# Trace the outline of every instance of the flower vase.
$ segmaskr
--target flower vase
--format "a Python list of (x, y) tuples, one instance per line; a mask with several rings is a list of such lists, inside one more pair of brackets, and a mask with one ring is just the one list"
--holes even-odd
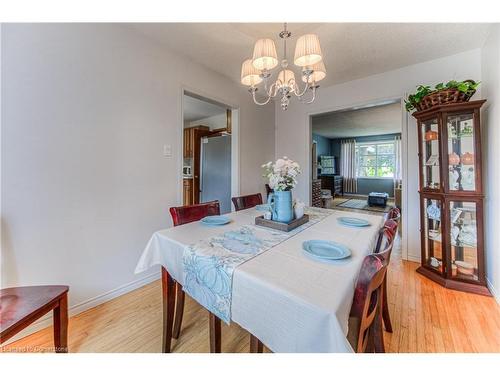
[(293, 220), (294, 216), (292, 196), (291, 190), (286, 191), (276, 191), (270, 194), (268, 198), (268, 204), (270, 205), (272, 214), (272, 220), (275, 221), (287, 223)]

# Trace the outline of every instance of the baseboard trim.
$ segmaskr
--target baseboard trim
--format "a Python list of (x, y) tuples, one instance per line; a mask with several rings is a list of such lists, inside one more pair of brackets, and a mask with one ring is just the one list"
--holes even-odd
[(493, 285), (488, 278), (486, 278), (486, 282), (489, 290), (490, 290), (491, 293), (498, 305), (500, 305), (500, 295), (496, 290)]
[[(97, 296), (70, 307), (68, 313), (70, 317), (74, 316), (88, 310), (101, 304), (109, 301), (122, 295), (137, 289), (154, 281), (160, 279), (161, 275), (159, 272), (155, 272), (123, 285)], [(52, 314), (49, 313), (10, 339), (1, 346), (6, 345), (52, 325)]]
[(421, 259), (420, 256), (416, 256), (409, 254), (407, 254), (407, 258), (406, 260), (414, 262), (420, 263)]

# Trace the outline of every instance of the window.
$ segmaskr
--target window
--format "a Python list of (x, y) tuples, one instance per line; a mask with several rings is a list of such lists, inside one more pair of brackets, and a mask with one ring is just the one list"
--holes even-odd
[(383, 141), (385, 142), (367, 143), (358, 143), (356, 146), (356, 162), (357, 178), (394, 178), (395, 162), (395, 149), (393, 141)]

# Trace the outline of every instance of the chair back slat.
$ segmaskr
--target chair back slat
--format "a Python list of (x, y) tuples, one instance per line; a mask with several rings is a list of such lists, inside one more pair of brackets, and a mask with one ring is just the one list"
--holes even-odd
[(396, 235), (398, 227), (398, 222), (393, 219), (387, 219), (384, 224), (384, 228), (386, 228), (390, 230), (394, 236)]
[(386, 269), (382, 261), (375, 255), (372, 254), (365, 257), (363, 261), (356, 285), (350, 316), (359, 319), (360, 322), (357, 334), (357, 347), (353, 349), (357, 352), (365, 352), (369, 341), (370, 329), (374, 323), (375, 319), (380, 312), (381, 296), (381, 292)]
[(235, 210), (238, 211), (245, 209), (251, 208), (263, 203), (262, 200), (262, 195), (259, 193), (255, 194), (247, 195), (246, 196), (234, 197), (233, 196), (232, 201), (235, 207)]
[(399, 208), (395, 207), (394, 207), (388, 212), (387, 216), (387, 219), (391, 219), (397, 222), (399, 222), (401, 216), (401, 212)]
[(220, 206), (219, 201), (215, 200), (209, 202), (187, 206), (171, 207), (169, 211), (172, 217), (173, 222), (174, 226), (186, 224), (192, 222), (197, 221), (207, 216), (220, 215)]
[(398, 223), (395, 221), (391, 219), (387, 219), (384, 224), (384, 226), (380, 229), (377, 240), (375, 248), (373, 252), (375, 253), (379, 253), (380, 252), (382, 247), (382, 243), (384, 239), (384, 234), (386, 230), (390, 231), (386, 234), (389, 236), (394, 240), (395, 237), (397, 232), (398, 227)]
[(389, 228), (383, 228), (383, 238), (380, 250), (376, 253), (375, 254), (382, 262), (384, 266), (388, 266), (390, 262), (390, 258), (392, 251), (394, 243), (395, 236), (392, 233)]
[(361, 320), (360, 329), (358, 340), (358, 352), (365, 352), (369, 341), (368, 335), (371, 334), (373, 339), (374, 332), (370, 332), (374, 324), (378, 314), (381, 314), (382, 294), (382, 287), (386, 271), (386, 267), (384, 265), (373, 277), (368, 288), (367, 294)]

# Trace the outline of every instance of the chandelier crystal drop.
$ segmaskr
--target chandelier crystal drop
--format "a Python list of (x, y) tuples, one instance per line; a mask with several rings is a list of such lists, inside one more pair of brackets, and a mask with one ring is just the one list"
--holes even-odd
[[(266, 105), (273, 98), (279, 95), (282, 109), (287, 110), (293, 94), (302, 102), (307, 104), (312, 103), (315, 99), (319, 81), (325, 78), (326, 70), (318, 36), (314, 34), (307, 34), (300, 37), (297, 41), (293, 60), (295, 65), (301, 68), (301, 81), (305, 83), (304, 88), (300, 88), (295, 77), (295, 73), (289, 68), (287, 57), (287, 40), (291, 35), (285, 22), (284, 29), (279, 35), (283, 42), (283, 59), (279, 62), (274, 41), (268, 38), (256, 40), (252, 58), (243, 61), (241, 71), (241, 83), (248, 87), (256, 105)], [(266, 99), (262, 103), (257, 100), (256, 93), (262, 81)], [(276, 80), (272, 83), (272, 69), (280, 65)]]

